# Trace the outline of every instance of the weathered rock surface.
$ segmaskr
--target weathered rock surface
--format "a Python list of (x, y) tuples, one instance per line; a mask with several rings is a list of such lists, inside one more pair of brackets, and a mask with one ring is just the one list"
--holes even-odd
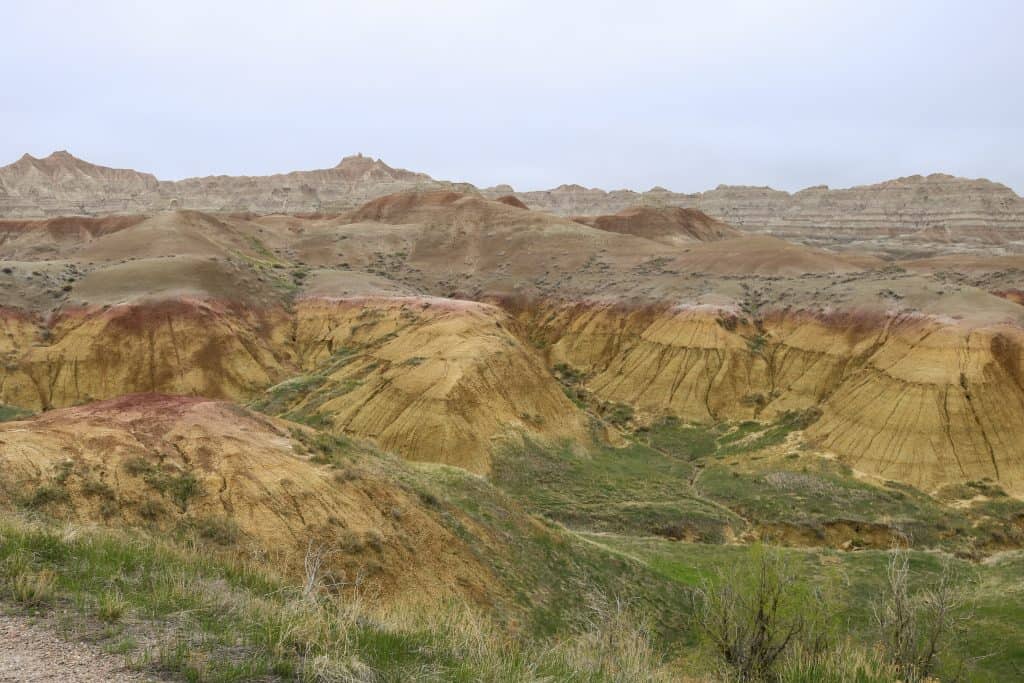
[(774, 417), (785, 411), (819, 409), (822, 416), (808, 429), (807, 436), (861, 471), (931, 490), (946, 482), (989, 478), (1020, 494), (1024, 489), (1024, 333), (1018, 325), (970, 325), (928, 316), (856, 314), (814, 315), (798, 312), (768, 312), (758, 325), (732, 311), (709, 307), (643, 308), (577, 304), (539, 311), (538, 317), (546, 321), (551, 363), (566, 363), (587, 378), (584, 386), (602, 400), (628, 404), (655, 415), (670, 414), (695, 423)]
[(68, 215), (99, 215), (115, 213), (143, 213), (176, 209), (196, 209), (215, 212), (298, 213), (346, 210), (384, 194), (413, 189), (462, 188), (466, 186), (436, 181), (424, 174), (392, 168), (381, 161), (359, 155), (346, 157), (333, 168), (256, 177), (242, 176), (213, 176), (172, 181), (158, 181), (153, 175), (132, 170), (108, 168), (77, 159), (65, 150), (40, 159), (25, 155), (15, 163), (0, 168), (0, 216), (16, 218)]
[(90, 218), (55, 231), (51, 222), (20, 223), (0, 251), (21, 258), (0, 269), (0, 292), (6, 305), (0, 325), (0, 402), (34, 410), (62, 407), (142, 390), (269, 403), (272, 412), (314, 422), (334, 432), (368, 438), (409, 458), (448, 463), (486, 474), (492, 445), (510, 433), (554, 441), (587, 439), (586, 417), (564, 394), (545, 365), (568, 364), (582, 373), (587, 390), (602, 402), (631, 404), (642, 417), (670, 414), (692, 421), (739, 420), (813, 408), (822, 414), (806, 435), (860, 470), (924, 487), (987, 477), (1016, 492), (1023, 489), (1024, 400), (1020, 358), (1024, 311), (1012, 293), (1024, 290), (1019, 258), (916, 259), (905, 267), (870, 256), (813, 248), (767, 235), (742, 235), (714, 241), (663, 241), (664, 224), (625, 221), (625, 234), (471, 195), (444, 190), (388, 195), (339, 216), (212, 216), (192, 211), (171, 212), (100, 228)]
[[(825, 186), (811, 187), (792, 194), (766, 187), (720, 186), (713, 190), (691, 194), (674, 193), (660, 188), (641, 193), (624, 190), (610, 192), (573, 185), (564, 185), (551, 190), (512, 194), (531, 208), (566, 215), (612, 214), (637, 206), (676, 206), (696, 209), (746, 231), (771, 233), (783, 237), (825, 243), (904, 235), (925, 242), (957, 240), (988, 244), (1024, 240), (1024, 200), (1006, 186), (983, 179), (972, 180), (941, 174), (912, 176), (870, 185), (834, 190)], [(506, 192), (502, 189), (482, 191), (488, 196)]]
[[(997, 248), (1006, 251), (1024, 250), (1024, 200), (1006, 186), (986, 180), (937, 174), (899, 178), (875, 184), (834, 190), (822, 185), (791, 193), (765, 187), (723, 186), (702, 193), (677, 193), (658, 187), (642, 193), (629, 190), (608, 191), (567, 184), (550, 190), (515, 193), (507, 184), (478, 190), (484, 197), (565, 216), (611, 215), (640, 206), (692, 208), (746, 231), (768, 233), (809, 243), (835, 246), (853, 243), (895, 253), (910, 244), (917, 250), (955, 243), (964, 249)], [(27, 155), (0, 170), (0, 217), (14, 218), (123, 213), (149, 213), (174, 209), (193, 209), (208, 212), (301, 213), (332, 213), (351, 209), (383, 195), (412, 190), (450, 190), (478, 192), (471, 184), (435, 180), (428, 175), (390, 167), (382, 161), (359, 155), (346, 157), (334, 168), (255, 177), (215, 176), (162, 182), (149, 174), (94, 165), (61, 151), (40, 160)]]

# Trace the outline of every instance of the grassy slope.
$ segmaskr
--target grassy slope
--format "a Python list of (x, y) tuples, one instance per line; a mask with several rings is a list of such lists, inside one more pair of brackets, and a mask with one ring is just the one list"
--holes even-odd
[(788, 415), (769, 425), (752, 422), (711, 427), (686, 425), (667, 419), (632, 434), (624, 448), (598, 447), (586, 451), (569, 445), (554, 447), (528, 442), (506, 444), (494, 458), (493, 482), (529, 508), (574, 529), (657, 536), (690, 541), (720, 542), (734, 536), (771, 537), (793, 545), (837, 546), (847, 541), (853, 546), (888, 547), (894, 538), (907, 536), (914, 547), (942, 549), (975, 559), (999, 550), (1024, 546), (1024, 503), (1010, 498), (993, 485), (977, 481), (940, 499), (899, 483), (868, 481), (857, 477), (848, 467), (810, 451), (799, 439), (800, 415)]
[[(276, 577), (265, 568), (241, 559), (236, 549), (208, 540), (198, 531), (161, 536), (141, 529), (130, 532), (99, 530), (69, 533), (52, 522), (24, 523), (25, 519), (45, 520), (46, 506), (25, 506), (21, 512), (0, 513), (0, 600), (47, 614), (63, 613), (78, 635), (100, 640), (106, 647), (127, 654), (139, 667), (180, 673), (193, 680), (250, 680), (257, 677), (310, 679), (312, 667), (372, 669), (379, 680), (507, 680), (489, 673), (496, 668), (527, 681), (545, 674), (557, 680), (607, 680), (602, 664), (564, 643), (587, 643), (595, 615), (589, 604), (627, 599), (638, 624), (651, 617), (651, 672), (686, 634), (683, 621), (687, 596), (661, 575), (526, 513), (520, 505), (483, 479), (451, 467), (410, 464), (380, 455), (399, 485), (414, 491), (497, 577), (493, 604), (435, 609), (411, 621), (417, 610), (407, 605), (398, 619), (371, 596), (325, 592), (317, 601), (304, 600), (298, 592), (301, 577)], [(334, 436), (296, 432), (315, 455), (310, 466), (345, 468), (354, 445)], [(475, 617), (477, 607), (487, 612), (486, 620)]]
[[(987, 681), (1016, 680), (1024, 669), (1024, 585), (1020, 579), (1024, 574), (1024, 553), (1015, 550), (984, 564), (951, 559), (957, 570), (979, 581), (974, 592), (975, 612), (970, 635), (961, 645), (960, 652), (971, 657), (987, 653), (993, 655), (978, 663), (970, 680)], [(827, 582), (838, 594), (836, 602), (843, 606), (841, 617), (850, 633), (863, 642), (869, 642), (873, 636), (871, 625), (871, 603), (883, 588), (887, 555), (885, 551), (868, 550), (851, 553), (817, 549), (787, 549), (786, 553), (806, 577), (817, 582)], [(654, 538), (639, 538), (615, 535), (588, 535), (594, 542), (641, 561), (663, 576), (686, 586), (695, 586), (714, 578), (717, 568), (746, 560), (750, 550), (741, 546), (680, 543)], [(936, 575), (947, 556), (912, 550), (911, 574), (920, 582)]]
[[(753, 538), (778, 525), (800, 531), (799, 544), (827, 545), (829, 525), (842, 524), (857, 548), (875, 544), (884, 549), (847, 552), (820, 548), (786, 550), (813, 581), (830, 581), (839, 587), (847, 629), (864, 642), (871, 641), (871, 601), (882, 586), (888, 541), (866, 535), (875, 525), (907, 535), (913, 545), (975, 558), (1020, 545), (1024, 503), (1008, 497), (990, 483), (974, 482), (936, 497), (893, 482), (873, 482), (860, 479), (846, 466), (813, 453), (799, 441), (800, 416), (787, 416), (770, 426), (751, 422), (735, 425), (693, 426), (666, 419), (632, 435), (626, 448), (600, 448), (584, 452), (529, 443), (507, 445), (494, 460), (494, 483), (530, 508), (577, 531), (584, 539), (642, 563), (665, 578), (689, 588), (698, 584), (719, 567), (744, 560), (748, 551), (743, 546), (718, 544), (729, 528)], [(1024, 673), (1024, 586), (1021, 582), (1024, 552), (1004, 553), (984, 564), (954, 559), (957, 568), (982, 582), (976, 593), (975, 629), (962, 644), (965, 655), (993, 654), (978, 664), (976, 680), (1008, 680)], [(945, 554), (916, 551), (911, 562), (920, 578), (936, 573)]]
[(523, 680), (545, 675), (558, 680), (606, 680), (599, 670), (589, 671), (563, 656), (499, 634), (455, 606), (423, 619), (372, 611), (351, 596), (304, 598), (293, 584), (252, 565), (220, 559), (210, 553), (169, 546), (153, 538), (109, 532), (73, 533), (9, 519), (0, 522), (0, 596), (33, 613), (63, 613), (63, 626), (76, 635), (101, 643), (107, 650), (123, 653), (140, 669), (184, 675), (187, 680), (237, 681), (250, 680), (368, 680), (369, 671), (381, 681), (432, 680)]

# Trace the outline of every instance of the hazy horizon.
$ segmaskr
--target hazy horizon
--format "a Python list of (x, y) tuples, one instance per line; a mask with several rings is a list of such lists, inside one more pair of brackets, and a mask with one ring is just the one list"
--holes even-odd
[(126, 2), (69, 3), (50, 0), (9, 7), (0, 49), (6, 86), (0, 96), (6, 135), (0, 143), (0, 164), (63, 149), (94, 164), (150, 172), (162, 180), (211, 175), (261, 175), (334, 166), (342, 157), (359, 152), (398, 167), (483, 187), (507, 182), (518, 190), (547, 189), (564, 183), (641, 191), (657, 185), (679, 192), (703, 192), (720, 184), (768, 186), (790, 192), (821, 184), (846, 188), (914, 174), (942, 173), (1003, 183), (1021, 194), (1024, 181), (1024, 94), (1017, 86), (1024, 45), (1016, 36), (1024, 8), (1013, 2), (758, 2), (735, 0), (716, 4), (655, 2), (613, 3), (460, 2), (298, 3), (180, 3), (162, 12)]

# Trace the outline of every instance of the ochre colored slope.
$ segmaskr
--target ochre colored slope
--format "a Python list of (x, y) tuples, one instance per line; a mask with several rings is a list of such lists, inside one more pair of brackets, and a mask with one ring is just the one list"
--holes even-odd
[(306, 299), (299, 302), (296, 338), (304, 367), (308, 372), (329, 365), (324, 384), (295, 407), (324, 417), (335, 431), (371, 438), (385, 448), (415, 459), (446, 463), (483, 473), (489, 469), (489, 454), (495, 438), (524, 431), (542, 439), (587, 439), (583, 415), (566, 397), (542, 363), (509, 329), (515, 322), (497, 308), (484, 304), (429, 298), (408, 298), (347, 300)]
[(576, 305), (545, 311), (551, 363), (567, 363), (586, 375), (586, 387), (602, 400), (627, 403), (651, 414), (670, 414), (695, 422), (773, 417), (784, 411), (820, 407), (821, 417), (808, 431), (808, 436), (859, 470), (930, 489), (948, 482), (990, 477), (1011, 491), (1024, 492), (1024, 376), (1021, 371), (1024, 335), (1013, 325), (972, 326), (926, 316), (772, 314), (757, 326), (728, 310), (708, 307), (632, 309), (605, 305)]
[(72, 310), (63, 313), (44, 331), (50, 342), (27, 347), (6, 372), (0, 401), (36, 410), (63, 407), (140, 391), (152, 391), (243, 400), (286, 375), (289, 349), (274, 343), (286, 336), (289, 320), (282, 309), (254, 310), (211, 301), (181, 300)]
[(837, 453), (857, 468), (928, 489), (946, 482), (989, 478), (1001, 482), (1009, 491), (1024, 492), (1024, 376), (1021, 372), (1024, 336), (1016, 327), (971, 329), (925, 322), (909, 321), (891, 325), (874, 351), (857, 370), (848, 374), (823, 405), (823, 418), (811, 428), (809, 435)]
[(302, 428), (249, 412), (230, 403), (194, 398), (141, 394), (48, 413), (28, 421), (0, 424), (0, 505), (20, 504), (43, 508), (64, 518), (122, 526), (144, 526), (169, 532), (195, 529), (199, 534), (269, 561), (281, 571), (300, 572), (307, 548), (322, 545), (330, 549), (325, 568), (342, 586), (357, 581), (382, 590), (388, 598), (402, 594), (423, 600), (455, 595), (480, 600), (491, 592), (493, 578), (421, 499), (392, 476), (401, 463), (354, 450), (344, 457), (344, 470), (316, 464), (309, 458), (318, 454), (302, 444)]

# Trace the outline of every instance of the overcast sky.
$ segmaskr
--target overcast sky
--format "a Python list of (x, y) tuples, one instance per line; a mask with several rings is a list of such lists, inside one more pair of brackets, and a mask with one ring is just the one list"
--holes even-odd
[(928, 1), (725, 0), (690, 2), (364, 0), (360, 1), (102, 1), (0, 0), (0, 164), (62, 148), (95, 163), (149, 171), (164, 179), (213, 174), (257, 174), (332, 166), (344, 155), (359, 152), (440, 178), (535, 189), (571, 182), (607, 188), (664, 186), (679, 191), (703, 191), (720, 183), (767, 185), (792, 190), (819, 183), (846, 187), (914, 173), (943, 172), (998, 180), (1024, 192), (1024, 3), (1012, 0)]

